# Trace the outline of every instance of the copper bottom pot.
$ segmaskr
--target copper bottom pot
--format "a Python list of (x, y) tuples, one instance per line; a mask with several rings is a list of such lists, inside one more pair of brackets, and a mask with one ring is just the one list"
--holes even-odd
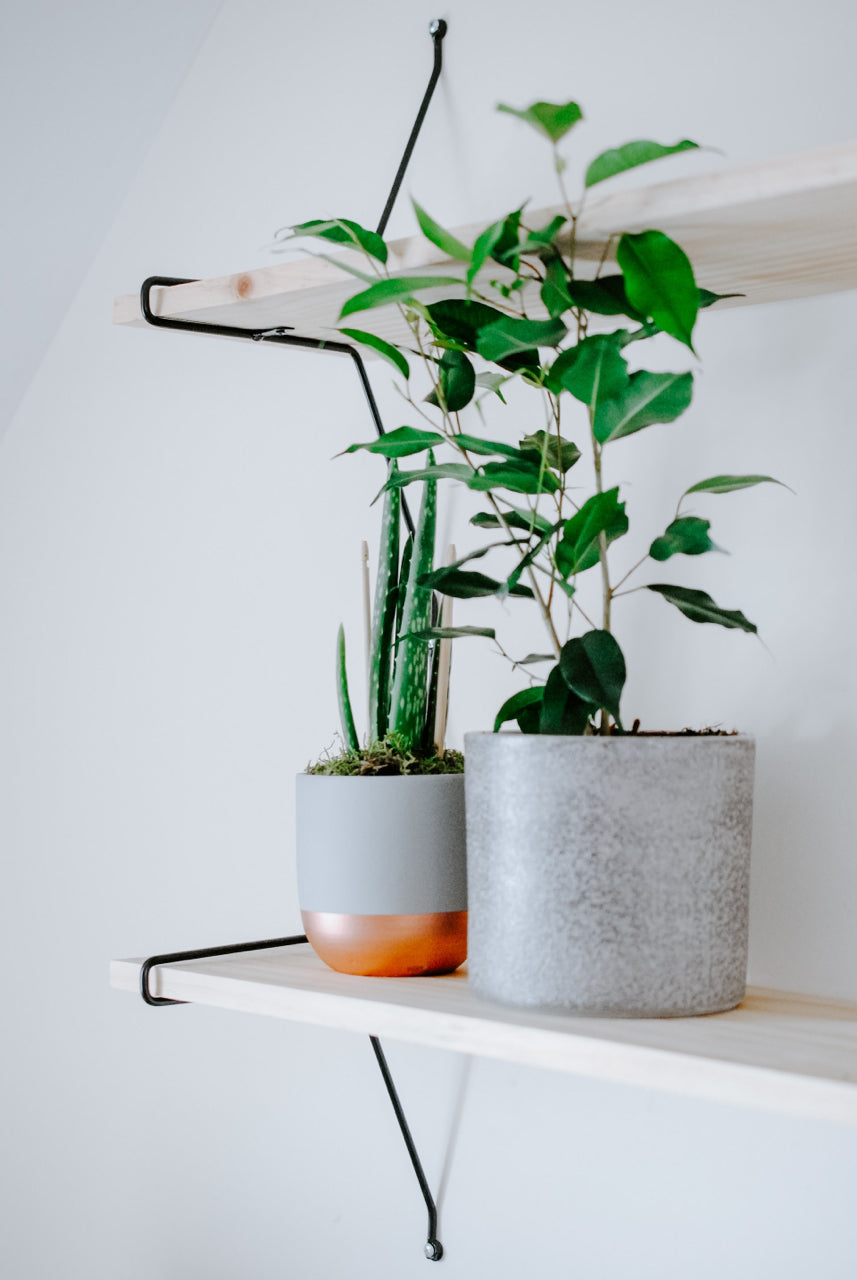
[(364, 778), (303, 775), (297, 777), (297, 856), (299, 897), (305, 933), (318, 954), (329, 966), (341, 972), (371, 976), (417, 976), (452, 972), (466, 959), (467, 933), (464, 791), (463, 775)]

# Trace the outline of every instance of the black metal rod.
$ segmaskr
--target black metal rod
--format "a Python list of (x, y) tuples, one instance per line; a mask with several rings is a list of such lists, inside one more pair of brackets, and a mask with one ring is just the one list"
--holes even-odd
[(153, 996), (149, 988), (149, 978), (152, 968), (160, 965), (227, 955), (299, 944), (308, 942), (306, 935), (295, 935), (289, 937), (157, 955), (148, 958), (140, 968), (140, 993), (144, 1001), (151, 1006), (180, 1005), (188, 1002)]
[(377, 234), (383, 235), (397, 197), (415, 145), (442, 69), (442, 43), (448, 29), (447, 24), (443, 19), (434, 19), (429, 26), (429, 32), (433, 40), (434, 50), (434, 62), (431, 76), (392, 186), (387, 202), (377, 227)]
[[(150, 276), (143, 282), (140, 292), (140, 306), (143, 317), (151, 326), (218, 336), (224, 336), (260, 342), (271, 342), (306, 349), (331, 352), (350, 357), (355, 366), (369, 409), (377, 435), (383, 438), (385, 431), (361, 353), (350, 344), (304, 337), (287, 331), (289, 325), (259, 330), (166, 317), (155, 314), (151, 305), (151, 290), (155, 287), (169, 287), (197, 282), (191, 279), (160, 276)], [(415, 527), (406, 497), (402, 493), (402, 513), (409, 532), (413, 535)]]
[(427, 1240), (424, 1251), (427, 1259), (437, 1261), (443, 1257), (443, 1246), (437, 1238), (437, 1208), (426, 1178), (400, 1101), (379, 1038), (370, 1034), (370, 1040), (415, 1173), (428, 1211), (428, 1223)]

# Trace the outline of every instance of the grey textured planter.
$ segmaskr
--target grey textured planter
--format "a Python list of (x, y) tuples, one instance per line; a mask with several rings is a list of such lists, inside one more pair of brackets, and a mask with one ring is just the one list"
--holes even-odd
[(466, 735), (470, 981), (480, 995), (505, 1003), (592, 1015), (651, 1017), (702, 1014), (732, 1008), (745, 996), (754, 742), (750, 737), (560, 737), (505, 733)]
[(456, 969), (467, 956), (467, 895), (463, 774), (401, 777), (330, 777), (301, 774), (296, 779), (298, 894), (306, 934), (321, 958), (338, 971), (383, 976), (402, 976), (446, 972)]

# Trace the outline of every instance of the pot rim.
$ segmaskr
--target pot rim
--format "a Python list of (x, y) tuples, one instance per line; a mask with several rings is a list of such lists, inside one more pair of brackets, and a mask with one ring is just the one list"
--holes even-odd
[(424, 783), (428, 782), (435, 783), (440, 782), (447, 783), (451, 780), (463, 780), (465, 772), (428, 774), (358, 775), (312, 774), (303, 770), (295, 774), (296, 778), (302, 778), (311, 779), (315, 782), (320, 781), (330, 781), (356, 783), (363, 783), (367, 781), (388, 783), (415, 782)]
[(606, 735), (570, 735), (528, 734), (517, 731), (494, 732), (485, 730), (465, 732), (465, 745), (468, 739), (496, 739), (504, 742), (583, 743), (614, 745), (633, 742), (638, 744), (689, 743), (710, 743), (755, 742), (754, 735), (741, 732), (717, 734), (671, 732)]

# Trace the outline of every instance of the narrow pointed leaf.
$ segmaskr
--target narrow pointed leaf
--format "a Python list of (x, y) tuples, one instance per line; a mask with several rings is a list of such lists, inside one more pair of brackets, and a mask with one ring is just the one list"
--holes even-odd
[(634, 308), (693, 351), (692, 334), (699, 306), (699, 292), (690, 262), (683, 250), (663, 232), (650, 230), (639, 233), (622, 235), (617, 246), (617, 259), (623, 275), (628, 299)]
[(684, 496), (692, 493), (703, 492), (715, 494), (723, 494), (748, 488), (764, 483), (771, 483), (784, 487), (788, 487), (768, 475), (720, 475), (697, 483), (686, 490)]
[(519, 234), (520, 220), (523, 209), (519, 209), (492, 224), (481, 233), (474, 244), (471, 257), (471, 264), (467, 273), (467, 280), (470, 285), (485, 263), (491, 258), (503, 264), (507, 263), (513, 270), (517, 270), (518, 263), (514, 255), (514, 251), (519, 242)]
[[(512, 508), (503, 511), (503, 519), (510, 528), (524, 530), (529, 533), (536, 532), (543, 532), (552, 527), (551, 522), (537, 512), (531, 513)], [(470, 523), (478, 527), (493, 528), (504, 528), (503, 524), (498, 516), (494, 513), (481, 512), (471, 517)]]
[[(534, 686), (517, 693), (503, 703), (497, 714), (494, 724), (494, 733), (498, 732), (502, 725), (508, 721), (515, 720), (520, 723), (519, 718), (527, 709), (540, 707), (543, 699), (544, 690), (542, 686)], [(536, 727), (528, 731), (533, 732), (538, 732), (538, 721), (536, 721)]]
[(559, 489), (559, 484), (552, 472), (533, 463), (515, 463), (510, 459), (508, 462), (488, 463), (483, 466), (480, 473), (470, 476), (467, 482), (470, 489), (483, 492), (490, 492), (497, 488), (504, 488), (519, 493), (531, 494), (552, 493)]
[(439, 276), (423, 277), (395, 277), (381, 281), (347, 300), (340, 311), (340, 319), (357, 312), (405, 300), (417, 292), (427, 289), (455, 286), (459, 286), (461, 282), (458, 278), (449, 276)]
[(354, 245), (362, 249), (369, 255), (382, 263), (386, 263), (388, 254), (386, 245), (382, 237), (376, 232), (370, 230), (350, 219), (313, 220), (291, 227), (294, 236), (303, 237), (309, 236), (322, 238), (335, 243)]
[(692, 621), (700, 623), (715, 623), (731, 629), (737, 629), (756, 634), (758, 629), (738, 610), (725, 610), (719, 607), (708, 594), (702, 591), (666, 584), (648, 584), (648, 589), (660, 594)]
[(469, 452), (484, 456), (498, 455), (529, 465), (532, 460), (526, 453), (519, 448), (502, 442), (487, 440), (464, 433), (456, 434), (456, 443)]
[(403, 354), (393, 345), (374, 334), (356, 329), (346, 328), (341, 328), (339, 332), (357, 342), (373, 349), (401, 373), (407, 381), (410, 375), (409, 365)]
[(626, 677), (625, 661), (620, 647), (610, 632), (603, 630), (594, 630), (569, 641), (563, 646), (560, 657), (560, 668), (564, 679), (570, 690), (593, 707), (605, 709), (621, 725), (619, 704)]
[(343, 739), (347, 750), (356, 751), (360, 747), (352, 711), (348, 687), (346, 660), (344, 627), (340, 625), (337, 638), (337, 693)]
[(432, 627), (416, 632), (410, 633), (411, 638), (423, 641), (435, 639), (452, 639), (470, 637), (482, 637), (496, 639), (495, 630), (491, 628), (468, 626), (462, 627)]
[(391, 458), (409, 456), (445, 443), (444, 437), (438, 433), (433, 431), (405, 426), (394, 430), (375, 440), (351, 445), (344, 452), (348, 453), (363, 450)]
[(675, 144), (665, 146), (652, 141), (644, 140), (631, 141), (617, 148), (608, 150), (602, 153), (591, 162), (586, 171), (585, 186), (588, 188), (617, 174), (661, 158), (691, 149), (698, 149), (698, 144), (686, 139)]
[(416, 201), (412, 200), (413, 207), (419, 224), (424, 236), (442, 250), (448, 256), (461, 261), (469, 263), (471, 259), (471, 250), (449, 232), (436, 223), (430, 216)]
[(415, 482), (433, 481), (439, 479), (449, 479), (458, 480), (467, 484), (473, 474), (471, 468), (463, 464), (434, 464), (421, 470), (409, 471), (401, 471), (391, 476), (381, 491), (381, 493), (393, 488), (403, 488)]
[(583, 119), (583, 114), (579, 106), (574, 102), (559, 104), (538, 101), (520, 110), (500, 102), (497, 107), (498, 111), (515, 116), (528, 124), (554, 144), (558, 142), (577, 123)]
[[(390, 692), (393, 670), (394, 646), (398, 593), (401, 493), (397, 490), (391, 490), (385, 495), (376, 576), (371, 633), (369, 673), (369, 738), (382, 739), (387, 730)], [(395, 472), (396, 463), (390, 462), (390, 471)]]
[[(424, 585), (454, 598), (474, 598), (485, 597), (504, 593), (504, 584), (482, 573), (464, 570), (450, 566), (425, 574), (421, 580)], [(505, 594), (532, 599), (533, 593), (529, 588), (519, 585)]]
[(404, 637), (397, 646), (389, 718), (390, 730), (400, 735), (411, 750), (421, 745), (424, 736), (429, 698), (429, 671), (428, 650), (425, 644), (409, 638), (409, 633), (424, 629), (432, 624), (432, 591), (421, 583), (433, 563), (436, 517), (436, 481), (428, 480), (425, 484), (415, 534), (402, 613), (400, 636)]

